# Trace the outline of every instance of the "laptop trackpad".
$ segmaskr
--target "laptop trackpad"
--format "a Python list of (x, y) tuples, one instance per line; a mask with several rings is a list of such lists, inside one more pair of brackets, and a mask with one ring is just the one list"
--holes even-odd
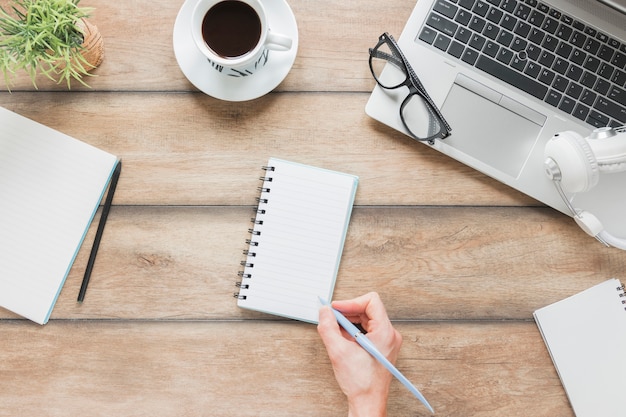
[(510, 110), (467, 89), (454, 83), (442, 108), (442, 112), (453, 129), (452, 135), (442, 141), (446, 144), (468, 155), (513, 177), (517, 177), (535, 142), (541, 129), (538, 124), (519, 115)]

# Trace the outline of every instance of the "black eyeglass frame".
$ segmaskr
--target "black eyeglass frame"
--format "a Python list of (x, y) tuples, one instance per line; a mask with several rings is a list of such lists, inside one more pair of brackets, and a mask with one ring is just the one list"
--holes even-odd
[[(372, 75), (380, 87), (384, 89), (391, 90), (406, 86), (410, 90), (400, 107), (400, 117), (403, 124), (406, 129), (414, 139), (427, 142), (433, 144), (435, 139), (443, 139), (449, 136), (452, 129), (438, 108), (434, 103), (394, 39), (391, 35), (386, 32), (379, 36), (378, 44), (373, 48), (369, 48), (369, 64)], [(439, 131), (432, 135), (425, 138), (418, 137), (408, 126), (403, 115), (405, 106), (414, 95), (418, 95), (423, 99), (431, 117), (435, 118), (440, 127)], [(374, 70), (372, 62), (373, 58), (385, 59), (405, 72), (406, 76), (404, 81), (396, 85), (389, 86), (382, 83), (378, 78)], [(390, 55), (378, 49), (385, 43), (393, 55)]]

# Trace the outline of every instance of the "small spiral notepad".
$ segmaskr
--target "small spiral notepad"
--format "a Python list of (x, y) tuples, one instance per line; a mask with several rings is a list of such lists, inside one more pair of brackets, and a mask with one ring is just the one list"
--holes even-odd
[(237, 283), (239, 290), (236, 295), (240, 307), (313, 323), (318, 323), (319, 297), (331, 300), (358, 183), (356, 176), (272, 158), (269, 158), (261, 184), (257, 210), (245, 252), (246, 258), (242, 263), (243, 269), (239, 274), (241, 281)]
[(623, 398), (626, 385), (626, 298), (623, 285), (616, 279), (610, 279), (570, 297), (535, 311), (534, 316), (575, 413), (577, 417), (626, 417), (626, 408)]

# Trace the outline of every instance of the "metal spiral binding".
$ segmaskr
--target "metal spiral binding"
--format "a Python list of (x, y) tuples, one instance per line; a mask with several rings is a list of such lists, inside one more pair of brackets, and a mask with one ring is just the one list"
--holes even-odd
[(626, 286), (622, 285), (618, 287), (615, 287), (619, 294), (618, 294), (621, 299), (621, 304), (625, 306), (624, 309), (626, 312), (626, 295), (625, 290), (626, 292)]
[[(248, 231), (252, 236), (261, 236), (261, 231), (256, 229), (257, 226), (263, 226), (263, 220), (258, 216), (266, 214), (266, 210), (260, 206), (268, 203), (269, 199), (264, 197), (263, 194), (268, 194), (272, 189), (264, 184), (266, 183), (270, 183), (273, 181), (273, 177), (269, 176), (269, 172), (275, 171), (275, 167), (269, 166), (263, 166), (262, 169), (266, 172), (266, 176), (258, 178), (264, 183), (257, 189), (262, 195), (256, 198), (257, 206), (255, 210), (257, 218), (251, 218), (251, 221), (254, 226), (253, 228), (249, 228)], [(250, 249), (250, 248), (259, 246), (259, 242), (252, 239), (246, 239), (246, 244), (250, 247), (242, 252), (246, 256), (246, 260), (240, 262), (240, 265), (246, 268), (253, 268), (255, 263), (249, 262), (249, 258), (255, 258), (257, 253)], [(252, 279), (252, 274), (245, 271), (239, 271), (238, 276), (243, 280), (236, 282), (235, 286), (240, 289), (248, 289), (251, 285), (244, 282), (248, 280)], [(245, 300), (248, 296), (241, 294), (240, 291), (234, 293), (234, 297), (240, 300)]]

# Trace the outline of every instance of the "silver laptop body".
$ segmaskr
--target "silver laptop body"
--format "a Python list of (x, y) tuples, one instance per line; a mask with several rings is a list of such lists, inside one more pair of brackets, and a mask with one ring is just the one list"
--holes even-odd
[[(626, 57), (626, 0), (612, 0), (612, 7), (595, 0), (419, 0), (398, 40), (399, 45), (428, 92), (453, 129), (450, 137), (425, 144), (518, 190), (566, 214), (572, 215), (544, 171), (544, 146), (555, 133), (570, 130), (588, 136), (595, 127), (624, 125), (624, 97), (626, 69), (622, 66), (622, 54)], [(554, 86), (538, 80), (540, 75), (564, 78), (569, 75), (567, 65), (581, 73), (586, 71), (583, 61), (577, 69), (563, 59), (565, 54), (571, 55), (572, 50), (561, 50), (576, 31), (586, 35), (589, 46), (582, 45), (579, 49), (590, 56), (597, 43), (605, 51), (609, 46), (618, 48), (610, 58), (606, 56), (596, 59), (605, 67), (613, 68), (614, 82), (606, 93), (595, 92), (598, 97), (603, 97), (598, 111), (582, 97), (582, 90), (594, 91), (594, 87), (587, 79), (576, 82), (569, 80), (570, 86)], [(626, 173), (601, 175), (599, 183), (593, 190), (573, 196), (573, 206), (592, 212), (602, 222), (604, 229), (617, 236), (626, 237)], [(473, 56), (464, 61), (463, 51), (470, 50), (471, 55), (485, 55), (484, 46), (488, 41), (500, 48), (512, 50), (517, 63), (529, 53), (547, 52), (555, 57), (549, 66), (529, 70), (543, 72), (532, 76), (535, 81), (523, 81), (511, 72), (496, 76), (491, 73), (511, 57), (488, 53), (478, 68)], [(406, 134), (399, 115), (399, 107), (408, 89), (384, 90), (376, 86), (366, 106), (366, 114)], [(460, 11), (464, 20), (477, 18), (486, 22), (481, 30), (456, 38), (462, 24), (456, 24)], [(520, 35), (513, 25), (526, 29), (526, 25), (553, 38), (552, 43), (544, 38), (545, 48)], [(490, 34), (485, 26), (499, 19), (499, 26), (506, 17), (510, 29), (494, 29), (509, 32), (506, 40)], [(483, 48), (469, 47), (472, 35), (484, 38)], [(609, 115), (599, 113), (608, 103), (612, 105), (608, 110)], [(518, 88), (501, 80), (501, 77), (524, 87)], [(544, 17), (542, 22), (529, 21), (532, 14), (534, 19)], [(587, 113), (580, 112), (587, 106)]]

